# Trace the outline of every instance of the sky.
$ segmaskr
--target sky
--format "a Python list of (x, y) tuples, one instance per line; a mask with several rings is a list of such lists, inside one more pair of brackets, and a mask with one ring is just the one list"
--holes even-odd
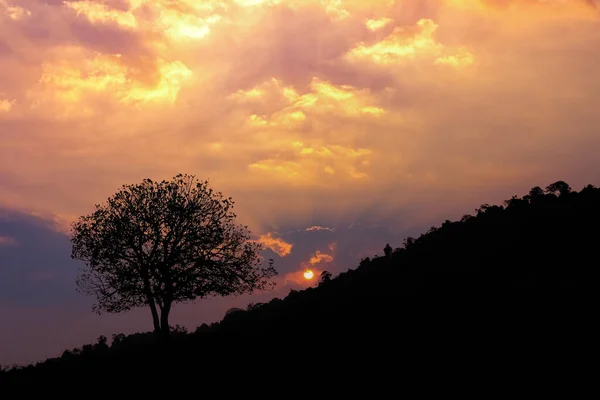
[(0, 0), (0, 321), (0, 364), (27, 363), (62, 354), (62, 350), (94, 342), (98, 336), (151, 330), (150, 311), (142, 309), (119, 315), (94, 315), (91, 310), (93, 300), (74, 291), (78, 264), (70, 258), (69, 224), (115, 193), (122, 186), (146, 179), (163, 180), (180, 173), (193, 174), (236, 201), (236, 215), (266, 247), (264, 255), (275, 259), (277, 288), (271, 292), (226, 299), (207, 299), (174, 308), (171, 321), (192, 330), (203, 322), (219, 321), (227, 309), (284, 295), (316, 283), (301, 278), (305, 268), (336, 273), (356, 267), (361, 258), (381, 254), (386, 243), (399, 248), (407, 235), (416, 236), (447, 219), (458, 219), (484, 203), (498, 204), (514, 195), (524, 195), (532, 187), (564, 179), (577, 191), (587, 184), (599, 184), (600, 105), (600, 0), (131, 0)]

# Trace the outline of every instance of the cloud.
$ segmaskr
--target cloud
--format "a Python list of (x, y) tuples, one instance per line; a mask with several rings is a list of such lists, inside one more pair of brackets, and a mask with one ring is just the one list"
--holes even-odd
[(435, 64), (451, 65), (456, 67), (469, 65), (474, 62), (474, 56), (464, 48), (457, 50), (449, 50), (435, 39), (434, 35), (439, 26), (432, 19), (421, 19), (413, 26), (395, 28), (388, 37), (370, 45), (361, 42), (348, 53), (348, 57), (352, 60), (368, 59), (375, 63), (387, 65), (400, 63), (406, 60), (413, 60), (417, 58), (432, 58)]
[(3, 0), (0, 3), (0, 13), (4, 13), (5, 16), (13, 20), (21, 20), (31, 15), (31, 13), (28, 9), (15, 5), (9, 4), (7, 1)]
[(324, 264), (330, 263), (334, 261), (334, 252), (336, 247), (336, 243), (331, 243), (328, 247), (328, 252), (326, 253), (317, 250), (314, 255), (309, 260), (309, 264), (313, 265)]
[(383, 28), (394, 21), (390, 18), (380, 18), (378, 19), (371, 19), (367, 20), (365, 24), (368, 29), (372, 31), (376, 31)]
[(269, 233), (259, 236), (258, 242), (262, 244), (269, 249), (281, 257), (284, 257), (290, 254), (292, 249), (292, 244), (286, 242), (280, 238), (274, 237), (270, 231)]
[(322, 226), (315, 225), (305, 229), (307, 230), (305, 231), (325, 231), (334, 232), (335, 230), (335, 228), (322, 227)]
[(106, 4), (87, 0), (81, 1), (65, 2), (65, 7), (74, 11), (78, 16), (82, 16), (86, 18), (93, 24), (98, 23), (100, 24), (113, 23), (126, 28), (133, 28), (137, 27), (137, 19), (131, 12), (112, 8)]
[[(78, 66), (64, 61), (42, 65), (43, 73), (40, 79), (39, 89), (30, 94), (37, 99), (34, 104), (35, 107), (47, 106), (46, 101), (63, 103), (63, 108), (75, 113), (71, 116), (92, 116), (95, 112), (91, 106), (82, 109), (81, 102), (102, 93), (108, 93), (114, 102), (126, 105), (140, 105), (151, 102), (157, 102), (174, 103), (183, 82), (192, 73), (184, 64), (178, 61), (168, 63), (161, 59), (156, 60), (157, 76), (151, 87), (133, 77), (134, 71), (122, 63), (120, 55), (98, 55), (84, 64)], [(79, 50), (75, 48), (73, 58), (78, 56)]]
[(13, 105), (13, 102), (11, 102), (5, 99), (0, 99), (0, 112), (8, 113), (12, 109)]

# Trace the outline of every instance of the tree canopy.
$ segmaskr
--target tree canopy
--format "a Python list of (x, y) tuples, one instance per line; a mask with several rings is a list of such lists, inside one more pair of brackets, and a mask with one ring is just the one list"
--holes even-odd
[(261, 245), (251, 239), (248, 227), (235, 224), (236, 214), (232, 212), (234, 201), (211, 189), (207, 181), (199, 181), (193, 176), (179, 174), (170, 181), (155, 182), (148, 178), (137, 184), (125, 185), (103, 205), (96, 205), (94, 213), (80, 217), (72, 226), (72, 258), (86, 262), (77, 280), (78, 290), (84, 294), (96, 296), (97, 300), (94, 310), (99, 313), (104, 312), (116, 313), (147, 305), (151, 310), (155, 334), (169, 335), (168, 317), (173, 304), (213, 296), (226, 296), (262, 290), (273, 284), (268, 280), (276, 274), (271, 259), (268, 266), (264, 268), (260, 255)]

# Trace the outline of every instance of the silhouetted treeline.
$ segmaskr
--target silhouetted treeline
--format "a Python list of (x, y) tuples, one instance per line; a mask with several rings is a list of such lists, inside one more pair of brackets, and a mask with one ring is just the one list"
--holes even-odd
[(318, 357), (334, 366), (342, 362), (332, 354), (347, 353), (359, 358), (368, 355), (382, 360), (409, 354), (420, 359), (445, 346), (460, 348), (462, 352), (520, 345), (551, 346), (554, 356), (561, 344), (556, 338), (585, 338), (587, 325), (595, 311), (596, 272), (600, 242), (600, 190), (590, 185), (577, 192), (560, 180), (544, 189), (536, 187), (523, 197), (513, 197), (502, 205), (481, 205), (473, 215), (466, 215), (459, 221), (447, 221), (416, 238), (407, 238), (402, 246), (395, 249), (386, 244), (384, 256), (363, 259), (358, 267), (333, 277), (325, 272), (316, 288), (290, 292), (287, 297), (262, 304), (250, 304), (247, 309), (230, 309), (219, 323), (201, 325), (193, 333), (177, 326), (169, 344), (158, 346), (151, 332), (126, 336), (114, 334), (111, 344), (102, 336), (96, 344), (65, 352), (61, 357), (0, 373), (0, 379), (16, 382), (45, 380), (55, 382), (61, 379), (96, 380), (99, 376), (114, 377), (131, 370), (146, 375), (196, 371), (205, 375), (226, 368), (229, 374), (242, 373), (253, 366), (300, 357)]

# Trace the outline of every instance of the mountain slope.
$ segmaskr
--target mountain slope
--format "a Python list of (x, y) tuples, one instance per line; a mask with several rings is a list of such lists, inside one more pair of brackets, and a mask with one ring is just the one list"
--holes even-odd
[[(407, 238), (403, 246), (389, 251), (385, 256), (362, 260), (359, 267), (318, 283), (318, 287), (292, 292), (284, 299), (275, 299), (265, 304), (250, 305), (247, 310), (230, 310), (221, 322), (200, 327), (192, 334), (177, 329), (169, 346), (156, 346), (150, 333), (116, 337), (110, 347), (103, 341), (41, 364), (0, 374), (0, 379), (15, 381), (49, 381), (98, 379), (134, 370), (147, 377), (188, 372), (207, 374), (216, 373), (215, 366), (226, 365), (229, 373), (244, 373), (244, 368), (281, 359), (283, 353), (293, 353), (294, 343), (312, 343), (316, 358), (320, 355), (331, 362), (333, 353), (381, 360), (396, 355), (419, 358), (459, 347), (463, 354), (476, 354), (482, 347), (488, 350), (528, 345), (557, 347), (557, 338), (584, 337), (591, 315), (595, 311), (593, 299), (597, 282), (596, 268), (600, 241), (600, 189), (589, 185), (579, 192), (572, 191), (566, 183), (559, 181), (543, 190), (535, 187), (523, 198), (514, 197), (501, 206), (482, 205), (475, 215), (453, 222), (447, 221), (417, 238)], [(344, 365), (338, 356), (336, 366)]]

